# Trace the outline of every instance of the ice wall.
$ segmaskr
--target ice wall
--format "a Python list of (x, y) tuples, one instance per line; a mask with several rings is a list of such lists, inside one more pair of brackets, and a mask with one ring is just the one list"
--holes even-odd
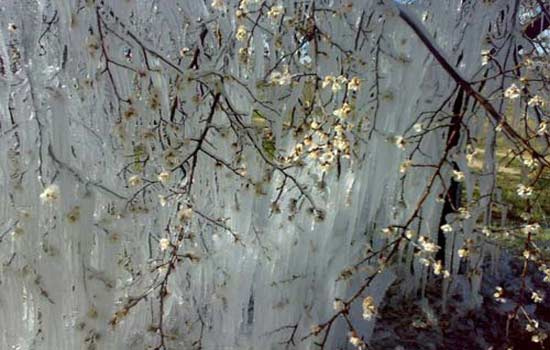
[[(427, 167), (400, 172), (400, 167), (412, 153), (413, 164), (439, 163), (446, 139), (448, 115), (432, 113), (440, 107), (447, 112), (456, 86), (398, 15), (391, 1), (280, 1), (285, 13), (274, 19), (253, 20), (270, 8), (272, 2), (240, 1), (242, 11), (250, 11), (248, 19), (237, 18), (238, 1), (136, 1), (6, 0), (0, 4), (0, 323), (1, 349), (314, 349), (316, 337), (302, 338), (334, 314), (333, 300), (349, 298), (379, 266), (377, 259), (350, 270), (371, 249), (376, 251), (395, 238), (381, 229), (408, 221), (420, 203), (422, 208), (408, 226), (431, 240), (437, 240), (443, 179), (448, 182), (451, 166), (444, 164), (441, 176), (431, 181), (433, 170)], [(465, 78), (476, 75), (481, 66), (480, 53), (489, 24), (506, 2), (437, 1), (416, 1), (410, 9)], [(325, 172), (312, 157), (294, 154), (313, 121), (321, 124), (315, 137), (335, 137), (335, 114), (345, 99), (354, 105), (345, 135), (351, 146), (350, 157), (334, 151), (338, 159)], [(380, 304), (389, 285), (399, 282), (405, 295), (415, 296), (430, 273), (414, 255), (413, 243), (400, 246), (398, 259), (386, 266), (364, 292)], [(362, 85), (356, 93), (318, 88), (326, 75), (358, 77)], [(326, 347), (349, 346), (345, 323), (339, 319), (331, 330)], [(352, 305), (351, 322), (368, 337), (375, 321), (361, 318), (360, 299)], [(286, 65), (293, 84), (268, 84), (274, 71), (284, 74)], [(243, 43), (234, 40), (241, 24), (257, 30)], [(466, 176), (470, 194), (475, 183), (468, 176), (463, 153), (452, 151)], [(456, 245), (448, 245), (448, 254), (471, 233), (456, 230)], [(160, 249), (162, 239), (169, 239), (177, 248)], [(456, 275), (458, 263), (449, 259), (446, 268)], [(314, 96), (320, 103), (310, 110), (304, 104)], [(170, 174), (166, 182), (157, 179), (162, 170)], [(317, 32), (311, 40), (304, 40), (315, 25)], [(282, 157), (293, 158), (297, 159), (285, 166)], [(474, 210), (468, 228), (480, 214)], [(191, 206), (190, 218), (181, 212)], [(313, 13), (317, 21), (306, 20)]]

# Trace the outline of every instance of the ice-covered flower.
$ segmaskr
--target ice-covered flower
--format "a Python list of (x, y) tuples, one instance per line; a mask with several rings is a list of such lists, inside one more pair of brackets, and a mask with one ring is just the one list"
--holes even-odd
[(433, 270), (435, 275), (440, 275), (443, 270), (443, 266), (440, 260), (437, 260), (433, 265)]
[(189, 208), (184, 208), (179, 211), (178, 213), (178, 217), (180, 221), (188, 221), (192, 218), (193, 210), (194, 209), (187, 207)]
[(404, 150), (406, 142), (403, 136), (398, 135), (398, 136), (395, 137), (394, 142), (394, 143), (399, 149)]
[(24, 230), (19, 223), (15, 226), (15, 227), (13, 231), (11, 232), (12, 238), (16, 239), (17, 238), (23, 235), (24, 231)]
[(546, 133), (547, 127), (547, 123), (546, 121), (542, 121), (539, 125), (538, 130), (537, 128), (537, 133), (538, 135), (542, 135)]
[(132, 175), (128, 180), (128, 184), (132, 187), (136, 187), (142, 184), (142, 180), (140, 176), (136, 175)]
[(463, 248), (458, 249), (458, 256), (461, 258), (465, 258), (469, 256), (469, 249), (467, 247), (463, 247)]
[(441, 226), (440, 227), (441, 231), (444, 233), (449, 233), (453, 231), (453, 229), (451, 225), (449, 224), (445, 224)]
[(70, 223), (74, 223), (78, 221), (80, 218), (80, 208), (79, 206), (75, 206), (67, 215), (67, 219)]
[(289, 85), (292, 81), (292, 77), (290, 73), (289, 74), (288, 66), (283, 67), (283, 72), (274, 71), (270, 74), (270, 78), (269, 79), (270, 83), (278, 85)]
[(348, 336), (349, 336), (349, 342), (356, 347), (362, 350), (365, 344), (361, 338), (357, 335), (355, 331), (351, 331)]
[(322, 84), (322, 88), (326, 88), (326, 87), (330, 86), (333, 92), (337, 92), (341, 90), (344, 86), (344, 85), (348, 83), (347, 78), (341, 75), (337, 77), (331, 75), (327, 75), (323, 80)]
[(279, 83), (281, 85), (290, 85), (292, 81), (292, 77), (290, 73), (289, 72), (288, 66), (284, 66), (283, 72)]
[(541, 293), (539, 292), (533, 291), (531, 295), (531, 298), (534, 303), (541, 303), (543, 301), (543, 297)]
[(511, 99), (515, 99), (519, 97), (520, 97), (521, 92), (519, 88), (514, 84), (512, 84), (505, 90), (504, 95), (505, 97)]
[(347, 78), (341, 75), (340, 75), (332, 82), (332, 86), (331, 88), (333, 92), (337, 92), (341, 90), (346, 83), (347, 85)]
[(323, 328), (319, 325), (315, 324), (310, 327), (311, 334), (312, 333), (316, 335), (319, 334), (322, 330)]
[(531, 106), (542, 106), (544, 105), (544, 101), (540, 96), (536, 95), (535, 96), (530, 99), (529, 98), (528, 105)]
[(247, 64), (249, 60), (251, 51), (252, 50), (246, 47), (240, 47), (238, 51), (238, 55), (239, 59), (243, 64)]
[(493, 296), (495, 299), (495, 300), (502, 303), (506, 301), (507, 300), (503, 298), (504, 292), (503, 288), (499, 286), (498, 285), (495, 289), (495, 293), (494, 291)]
[(246, 11), (249, 4), (251, 0), (241, 0), (239, 4), (239, 9), (243, 11)]
[(170, 246), (171, 243), (169, 239), (165, 238), (161, 238), (159, 241), (159, 247), (161, 251), (163, 251), (167, 250)]
[(245, 26), (242, 25), (238, 27), (236, 34), (236, 38), (238, 41), (242, 41), (246, 40), (248, 36), (248, 32)]
[(423, 125), (420, 123), (415, 123), (413, 126), (413, 130), (418, 133), (422, 132), (423, 130)]
[(463, 172), (462, 171), (454, 170), (452, 171), (453, 175), (452, 174), (453, 178), (456, 182), (463, 182), (465, 177)]
[(528, 186), (526, 186), (523, 184), (519, 184), (516, 191), (519, 197), (523, 198), (527, 198), (533, 195), (533, 191), (532, 187)]
[(344, 102), (341, 108), (337, 109), (333, 111), (333, 115), (334, 115), (339, 118), (343, 119), (348, 117), (352, 110), (351, 106), (346, 102)]
[(377, 309), (372, 296), (368, 296), (363, 300), (362, 307), (363, 312), (362, 314), (363, 318), (367, 320), (371, 320), (377, 313)]
[(224, 5), (224, 0), (213, 0), (211, 4), (212, 8), (216, 9), (217, 10), (222, 10)]
[(540, 232), (541, 228), (540, 224), (536, 223), (532, 223), (534, 224), (528, 224), (523, 227), (522, 230), (524, 234), (535, 233), (536, 233)]
[(359, 78), (357, 77), (353, 77), (349, 80), (348, 85), (348, 90), (353, 91), (358, 91), (360, 87), (361, 82)]
[(470, 218), (471, 216), (471, 214), (468, 209), (464, 208), (465, 207), (460, 207), (459, 209), (458, 207), (459, 218), (463, 220), (466, 220)]
[(272, 6), (267, 13), (267, 15), (270, 19), (275, 20), (283, 14), (284, 10), (283, 6), (279, 5), (275, 5), (277, 6)]
[(526, 327), (526, 331), (529, 332), (533, 332), (537, 330), (539, 326), (539, 324), (537, 320), (532, 319), (527, 323)]
[(323, 80), (322, 85), (321, 83), (322, 88), (325, 88), (331, 85), (332, 85), (332, 83), (335, 79), (335, 77), (331, 75), (327, 75)]
[(54, 184), (52, 184), (47, 187), (44, 190), (40, 195), (40, 199), (41, 199), (43, 203), (52, 203), (58, 200), (60, 195), (60, 191), (58, 186)]
[(430, 241), (427, 237), (423, 236), (418, 237), (418, 241), (423, 251), (429, 253), (433, 253), (437, 252), (440, 248), (438, 245)]
[(281, 78), (282, 78), (282, 74), (281, 73), (277, 71), (274, 71), (270, 74), (269, 78), (269, 82), (273, 84), (280, 84)]
[(343, 301), (340, 299), (335, 299), (333, 303), (333, 308), (335, 311), (339, 311), (343, 310), (345, 306)]
[(535, 168), (538, 165), (532, 157), (527, 157), (522, 160), (522, 161), (524, 165), (531, 169)]
[(385, 227), (387, 228), (383, 228), (382, 231), (383, 232), (385, 236), (390, 237), (394, 235), (397, 231), (397, 229), (393, 227)]
[(170, 173), (167, 171), (161, 171), (163, 172), (159, 173), (157, 177), (158, 181), (159, 181), (164, 184), (167, 184), (170, 178)]
[(305, 56), (301, 56), (299, 60), (300, 64), (305, 65), (303, 66), (309, 67), (311, 65), (312, 61), (312, 60), (311, 56), (307, 55), (303, 55)]
[(543, 279), (543, 283), (544, 282), (550, 283), (550, 269), (547, 265), (543, 264), (539, 267), (539, 271), (540, 271), (545, 275)]
[(429, 259), (422, 257), (420, 259), (419, 257), (419, 262), (423, 265), (427, 267), (429, 267), (431, 263)]
[(477, 155), (477, 151), (476, 149), (472, 149), (466, 154), (466, 158), (468, 167), (472, 168), (473, 167), (476, 165), (476, 161), (475, 156)]
[(531, 341), (535, 343), (542, 343), (547, 337), (548, 336), (544, 333), (536, 333), (538, 334), (534, 334), (531, 338)]
[(489, 62), (491, 57), (490, 52), (490, 50), (482, 50), (481, 53), (481, 57), (482, 65), (487, 65)]
[(412, 161), (410, 160), (406, 160), (402, 163), (401, 164), (399, 170), (400, 173), (402, 174), (406, 173), (411, 166), (412, 165)]

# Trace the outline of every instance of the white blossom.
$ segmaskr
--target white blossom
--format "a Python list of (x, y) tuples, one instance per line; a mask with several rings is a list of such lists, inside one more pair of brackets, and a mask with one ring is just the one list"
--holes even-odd
[(524, 234), (535, 233), (535, 234), (540, 232), (541, 228), (540, 224), (536, 223), (532, 223), (534, 224), (529, 224), (525, 225), (522, 229), (522, 231)]
[(529, 99), (528, 104), (530, 106), (542, 106), (544, 105), (544, 101), (540, 96), (536, 95)]
[(541, 293), (539, 292), (533, 291), (531, 295), (531, 298), (533, 302), (537, 303), (541, 303), (543, 301), (543, 297)]
[(527, 323), (526, 328), (527, 332), (532, 332), (536, 331), (539, 327), (539, 322), (536, 320), (532, 319)]
[(539, 126), (537, 130), (537, 134), (540, 135), (544, 135), (546, 133), (547, 127), (547, 123), (546, 121), (542, 121), (539, 125)]
[(365, 345), (365, 344), (359, 336), (353, 331), (351, 332), (350, 332), (348, 336), (349, 338), (349, 342), (353, 345), (359, 349), (363, 349)]
[(363, 300), (362, 305), (363, 315), (362, 315), (364, 319), (369, 320), (373, 318), (377, 313), (377, 309), (372, 296), (368, 296)]
[(348, 117), (352, 110), (350, 105), (346, 102), (344, 102), (341, 108), (337, 109), (338, 110), (333, 111), (333, 115), (334, 115), (339, 118), (344, 119)]
[(47, 186), (41, 194), (40, 197), (43, 203), (51, 203), (55, 202), (59, 199), (60, 195), (59, 187), (54, 184), (50, 184), (52, 185)]
[(167, 250), (170, 246), (171, 243), (169, 239), (165, 238), (161, 238), (159, 241), (159, 247), (161, 251), (163, 251)]
[(460, 219), (465, 220), (469, 219), (471, 216), (471, 214), (469, 210), (463, 207), (462, 207), (458, 208), (458, 210)]
[(418, 239), (418, 241), (423, 251), (424, 251), (428, 253), (433, 253), (437, 252), (440, 248), (439, 246), (432, 242), (426, 237), (424, 236), (420, 236)]
[(180, 221), (188, 221), (192, 218), (193, 210), (193, 209), (189, 207), (181, 209), (178, 213), (178, 216)]
[(276, 6), (272, 6), (267, 13), (268, 17), (273, 20), (275, 20), (283, 14), (284, 10), (283, 6), (277, 5)]
[(443, 270), (443, 266), (440, 260), (437, 260), (433, 265), (433, 271), (435, 275), (440, 275)]
[(399, 149), (404, 150), (406, 142), (403, 136), (398, 135), (398, 136), (395, 137), (394, 142), (394, 143)]
[(224, 0), (213, 0), (211, 4), (212, 8), (213, 8), (217, 10), (222, 10), (224, 6)]
[(514, 84), (512, 84), (505, 90), (504, 95), (505, 97), (511, 99), (515, 99), (519, 97), (520, 97), (521, 92), (519, 88)]
[(483, 50), (482, 49), (481, 54), (482, 65), (487, 65), (489, 62), (491, 57), (490, 52), (490, 50)]
[(290, 85), (292, 81), (292, 77), (288, 70), (288, 66), (284, 66), (283, 68), (283, 72), (274, 71), (270, 74), (269, 81), (271, 83), (277, 85)]
[(136, 175), (132, 175), (128, 180), (128, 184), (132, 187), (136, 187), (141, 185), (142, 184), (142, 180), (140, 176)]
[(333, 309), (336, 311), (341, 311), (345, 306), (342, 300), (340, 299), (335, 299), (333, 303)]
[(519, 197), (523, 198), (527, 198), (533, 195), (533, 191), (532, 187), (526, 186), (523, 184), (519, 184), (516, 191)]
[(167, 171), (162, 171), (162, 172), (158, 174), (157, 178), (161, 183), (166, 184), (169, 182), (170, 177), (170, 173)]
[(456, 170), (454, 170), (452, 171), (453, 175), (453, 179), (457, 182), (463, 182), (465, 177), (463, 172)]
[(457, 253), (460, 258), (465, 258), (469, 256), (469, 252), (468, 248), (464, 247), (459, 249), (458, 249)]
[(494, 291), (493, 296), (494, 297), (496, 301), (503, 303), (507, 301), (505, 300), (507, 299), (503, 298), (504, 292), (503, 288), (499, 286), (498, 285), (495, 289), (495, 293)]
[(409, 168), (411, 167), (412, 163), (412, 161), (411, 160), (407, 160), (402, 163), (401, 163), (399, 171), (402, 174), (406, 173)]
[(350, 79), (348, 83), (348, 90), (354, 91), (358, 91), (360, 87), (361, 82), (359, 78), (358, 77), (354, 77)]
[(238, 27), (236, 34), (236, 39), (239, 41), (244, 41), (246, 40), (248, 36), (248, 32), (245, 26), (242, 25)]

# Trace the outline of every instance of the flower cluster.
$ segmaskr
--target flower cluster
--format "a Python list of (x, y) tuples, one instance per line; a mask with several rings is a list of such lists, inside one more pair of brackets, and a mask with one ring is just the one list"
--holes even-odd
[(358, 91), (360, 87), (361, 83), (360, 79), (358, 77), (354, 77), (349, 80), (344, 76), (341, 75), (336, 77), (331, 75), (327, 75), (323, 80), (322, 84), (322, 88), (326, 88), (330, 86), (332, 91), (336, 93), (337, 92), (343, 89), (343, 87), (347, 85), (348, 90), (353, 91)]

